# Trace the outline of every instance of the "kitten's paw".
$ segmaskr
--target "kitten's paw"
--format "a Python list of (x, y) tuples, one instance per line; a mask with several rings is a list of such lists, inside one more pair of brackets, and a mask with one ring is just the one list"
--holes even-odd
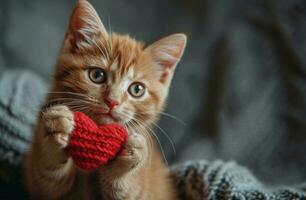
[(55, 143), (61, 147), (62, 148), (64, 148), (68, 145), (69, 139), (74, 127), (74, 115), (72, 111), (66, 106), (61, 105), (57, 105), (48, 109), (43, 115), (43, 120), (48, 134), (54, 139)]
[(102, 179), (106, 179), (107, 180), (111, 178), (111, 179), (122, 176), (122, 175), (127, 173), (133, 170), (133, 169), (137, 169), (140, 166), (144, 165), (145, 161), (148, 160), (148, 149), (146, 139), (140, 134), (129, 134), (127, 141), (122, 150), (122, 151), (116, 158), (106, 165), (102, 165), (100, 169), (102, 175)]
[(135, 168), (145, 162), (145, 161), (148, 157), (148, 149), (146, 140), (143, 135), (134, 133), (130, 134), (129, 135), (127, 141), (123, 148), (122, 153), (117, 157), (115, 161), (120, 162), (127, 170)]

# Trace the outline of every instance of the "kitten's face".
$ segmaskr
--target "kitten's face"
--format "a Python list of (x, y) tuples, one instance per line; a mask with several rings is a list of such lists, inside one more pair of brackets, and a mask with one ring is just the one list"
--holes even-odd
[(116, 34), (108, 34), (92, 6), (86, 1), (79, 1), (72, 15), (62, 52), (57, 65), (55, 80), (55, 93), (54, 97), (60, 100), (74, 110), (79, 110), (87, 114), (98, 123), (102, 124), (116, 122), (132, 126), (142, 126), (139, 124), (148, 124), (155, 121), (159, 112), (163, 109), (164, 104), (175, 67), (183, 53), (186, 41), (186, 37), (182, 34), (178, 34), (172, 35), (158, 41), (147, 47), (127, 36), (120, 36)]

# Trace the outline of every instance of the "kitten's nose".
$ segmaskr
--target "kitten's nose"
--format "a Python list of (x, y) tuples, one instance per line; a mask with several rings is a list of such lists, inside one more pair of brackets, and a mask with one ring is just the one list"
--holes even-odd
[(111, 98), (105, 98), (105, 102), (106, 104), (109, 108), (111, 110), (116, 106), (120, 103), (119, 102)]

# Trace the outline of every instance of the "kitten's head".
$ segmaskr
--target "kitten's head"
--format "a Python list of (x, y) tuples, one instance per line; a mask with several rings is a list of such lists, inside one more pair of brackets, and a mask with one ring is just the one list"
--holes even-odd
[(138, 123), (147, 124), (155, 121), (159, 113), (163, 108), (168, 93), (168, 89), (175, 69), (183, 53), (186, 43), (186, 36), (183, 34), (176, 34), (163, 38), (148, 46), (129, 37), (107, 32), (93, 7), (86, 0), (79, 0), (70, 20), (69, 26), (64, 43), (57, 65), (55, 77), (54, 93), (51, 98), (69, 106), (73, 110), (79, 110), (87, 114), (97, 122), (101, 124), (113, 122), (116, 122), (138, 126)]

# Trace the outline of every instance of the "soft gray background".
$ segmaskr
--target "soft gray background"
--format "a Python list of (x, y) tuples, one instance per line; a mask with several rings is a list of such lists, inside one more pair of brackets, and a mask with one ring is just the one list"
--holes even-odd
[[(182, 61), (179, 65), (172, 85), (167, 112), (184, 121), (186, 125), (167, 117), (163, 117), (159, 124), (174, 142), (176, 154), (172, 150), (170, 142), (159, 129), (156, 129), (161, 140), (167, 159), (171, 163), (192, 159), (214, 159), (234, 160), (250, 168), (259, 179), (271, 185), (295, 184), (306, 180), (306, 112), (305, 96), (306, 88), (305, 82), (306, 60), (306, 1), (300, 0), (158, 0), (151, 1), (137, 0), (91, 0), (107, 27), (116, 32), (127, 33), (140, 40), (149, 42), (171, 33), (184, 32), (188, 35), (189, 43)], [(0, 0), (0, 68), (19, 68), (32, 70), (42, 76), (46, 81), (50, 81), (56, 57), (65, 33), (70, 13), (76, 0)]]

